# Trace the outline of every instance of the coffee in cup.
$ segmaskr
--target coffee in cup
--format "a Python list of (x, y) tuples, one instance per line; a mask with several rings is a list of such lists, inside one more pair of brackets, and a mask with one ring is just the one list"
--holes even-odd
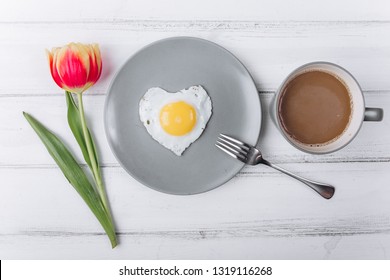
[(281, 94), (278, 111), (280, 121), (285, 132), (297, 141), (309, 145), (324, 145), (331, 141), (335, 141), (347, 128), (351, 119), (353, 107), (351, 95), (347, 86), (340, 78), (330, 73), (319, 70), (313, 70), (301, 73), (289, 81)]
[(278, 126), (282, 133), (289, 142), (301, 150), (312, 153), (327, 153), (335, 151), (345, 146), (355, 137), (361, 126), (363, 120), (380, 121), (384, 115), (382, 109), (376, 108), (365, 108), (363, 95), (360, 86), (350, 73), (335, 64), (324, 62), (308, 63), (292, 72), (282, 84), (276, 95), (275, 112)]

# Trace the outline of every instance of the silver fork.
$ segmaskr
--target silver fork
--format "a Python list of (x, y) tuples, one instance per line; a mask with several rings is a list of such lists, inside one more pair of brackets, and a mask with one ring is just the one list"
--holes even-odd
[(221, 133), (215, 145), (220, 149), (229, 155), (247, 164), (252, 165), (256, 165), (261, 163), (278, 170), (300, 181), (305, 184), (311, 188), (323, 197), (329, 199), (334, 195), (335, 189), (333, 186), (326, 184), (313, 181), (302, 177), (292, 173), (284, 169), (269, 162), (263, 158), (260, 151), (254, 147), (227, 135)]

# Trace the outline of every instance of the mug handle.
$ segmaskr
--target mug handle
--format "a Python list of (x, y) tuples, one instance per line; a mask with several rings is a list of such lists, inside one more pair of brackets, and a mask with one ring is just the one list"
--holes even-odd
[(382, 108), (365, 108), (364, 121), (382, 121), (383, 119), (383, 115), (384, 113)]

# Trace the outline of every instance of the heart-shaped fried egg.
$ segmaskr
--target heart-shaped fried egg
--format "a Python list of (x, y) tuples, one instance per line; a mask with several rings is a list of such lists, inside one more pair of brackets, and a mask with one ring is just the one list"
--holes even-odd
[(211, 100), (204, 88), (199, 85), (173, 93), (168, 92), (158, 87), (150, 88), (141, 99), (139, 105), (139, 113), (141, 121), (150, 135), (163, 146), (179, 156), (195, 141), (200, 137), (206, 126), (212, 114), (212, 105)]

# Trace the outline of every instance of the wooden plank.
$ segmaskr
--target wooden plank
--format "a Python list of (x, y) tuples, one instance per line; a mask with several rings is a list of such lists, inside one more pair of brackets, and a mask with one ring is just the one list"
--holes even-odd
[(104, 236), (99, 235), (87, 236), (74, 236), (70, 235), (52, 236), (0, 236), (0, 259), (7, 259), (127, 259), (254, 259), (374, 259), (389, 259), (388, 253), (390, 249), (389, 234), (380, 234), (349, 236), (293, 237), (282, 238), (278, 237), (252, 238), (229, 236), (219, 239), (203, 238), (199, 235), (181, 237), (146, 235), (142, 233), (120, 237), (120, 246), (111, 251)]
[[(118, 168), (104, 168), (104, 174), (121, 244), (116, 250), (111, 250), (107, 239), (91, 213), (57, 169), (0, 168), (0, 177), (5, 184), (0, 185), (0, 204), (5, 211), (0, 212), (0, 259), (25, 258), (71, 258), (114, 259), (121, 258), (140, 259), (144, 258), (159, 259), (176, 258), (225, 259), (234, 258), (271, 259), (320, 259), (324, 258), (341, 259), (368, 259), (389, 258), (388, 253), (390, 246), (390, 196), (385, 195), (390, 177), (388, 163), (338, 163), (334, 164), (289, 164), (283, 166), (307, 177), (334, 184), (337, 188), (335, 197), (328, 201), (321, 198), (303, 185), (277, 172), (262, 166), (247, 168), (238, 176), (220, 188), (196, 196), (176, 196), (163, 194), (149, 189), (139, 184)], [(262, 177), (246, 175), (257, 171)]]
[[(109, 196), (119, 232), (124, 235), (143, 232), (150, 234), (164, 235), (168, 232), (181, 232), (191, 234), (204, 230), (204, 235), (222, 238), (227, 235), (250, 237), (289, 236), (312, 236), (349, 235), (390, 233), (390, 196), (385, 195), (390, 177), (388, 170), (390, 163), (319, 163), (317, 164), (285, 164), (281, 166), (303, 176), (332, 184), (337, 187), (336, 196), (330, 200), (325, 200), (301, 183), (265, 166), (247, 167), (240, 174), (223, 186), (210, 192), (192, 196), (181, 196), (169, 195), (152, 190), (135, 181), (121, 168), (107, 168), (103, 170)], [(0, 204), (5, 211), (0, 211), (0, 234), (47, 235), (97, 234), (102, 232), (98, 223), (82, 201), (57, 168), (0, 168), (0, 176), (3, 183), (0, 187)]]
[(268, 1), (264, 0), (243, 0), (239, 2), (232, 0), (215, 0), (211, 1), (203, 0), (194, 1), (164, 0), (157, 1), (149, 0), (136, 0), (130, 1), (120, 0), (85, 1), (69, 0), (65, 3), (53, 4), (53, 1), (45, 0), (36, 1), (22, 0), (15, 1), (9, 0), (1, 0), (0, 5), (0, 15), (1, 21), (53, 21), (82, 20), (127, 18), (134, 19), (189, 19), (193, 20), (204, 19), (221, 19), (238, 20), (242, 19), (261, 20), (386, 20), (390, 19), (388, 11), (389, 3), (385, 0), (359, 1), (348, 0), (340, 1), (317, 1), (297, 0), (293, 2), (288, 2), (281, 0)]
[[(22, 115), (22, 110), (30, 113), (59, 135), (81, 160), (81, 154), (68, 126), (66, 118), (66, 105), (64, 93), (53, 93), (52, 95), (19, 97), (15, 96), (6, 96), (0, 97), (0, 145), (0, 166), (53, 166), (53, 162), (42, 144)], [(262, 151), (265, 157), (276, 163), (297, 162), (338, 162), (359, 161), (366, 162), (379, 161), (390, 162), (390, 123), (387, 117), (381, 123), (364, 123), (359, 134), (350, 145), (340, 151), (327, 155), (310, 155), (299, 151), (291, 146), (281, 135), (269, 117), (268, 109), (274, 95), (266, 93), (261, 95), (262, 107), (264, 111), (262, 129), (258, 146)], [(108, 145), (103, 126), (103, 111), (105, 95), (92, 95), (85, 94), (85, 108), (89, 123), (96, 138), (101, 155), (101, 163), (106, 166), (119, 166)], [(379, 106), (384, 108), (385, 112), (390, 112), (390, 92), (371, 92), (366, 94), (367, 105), (372, 107)]]
[(260, 91), (274, 91), (291, 71), (302, 64), (312, 61), (323, 60), (337, 63), (345, 67), (355, 75), (364, 90), (390, 90), (390, 80), (386, 77), (390, 70), (390, 63), (385, 58), (390, 56), (390, 36), (382, 36), (390, 31), (390, 21), (384, 22), (297, 22), (205, 21), (196, 22), (188, 21), (107, 21), (93, 22), (0, 24), (0, 75), (7, 78), (0, 83), (0, 95), (51, 94), (59, 91), (58, 87), (51, 81), (44, 50), (53, 46), (62, 45), (71, 41), (98, 42), (101, 46), (104, 62), (103, 76), (99, 83), (93, 88), (93, 92), (101, 94), (105, 93), (115, 73), (129, 57), (144, 46), (159, 39), (175, 36), (194, 36), (214, 41), (232, 52), (245, 64), (252, 75)]

